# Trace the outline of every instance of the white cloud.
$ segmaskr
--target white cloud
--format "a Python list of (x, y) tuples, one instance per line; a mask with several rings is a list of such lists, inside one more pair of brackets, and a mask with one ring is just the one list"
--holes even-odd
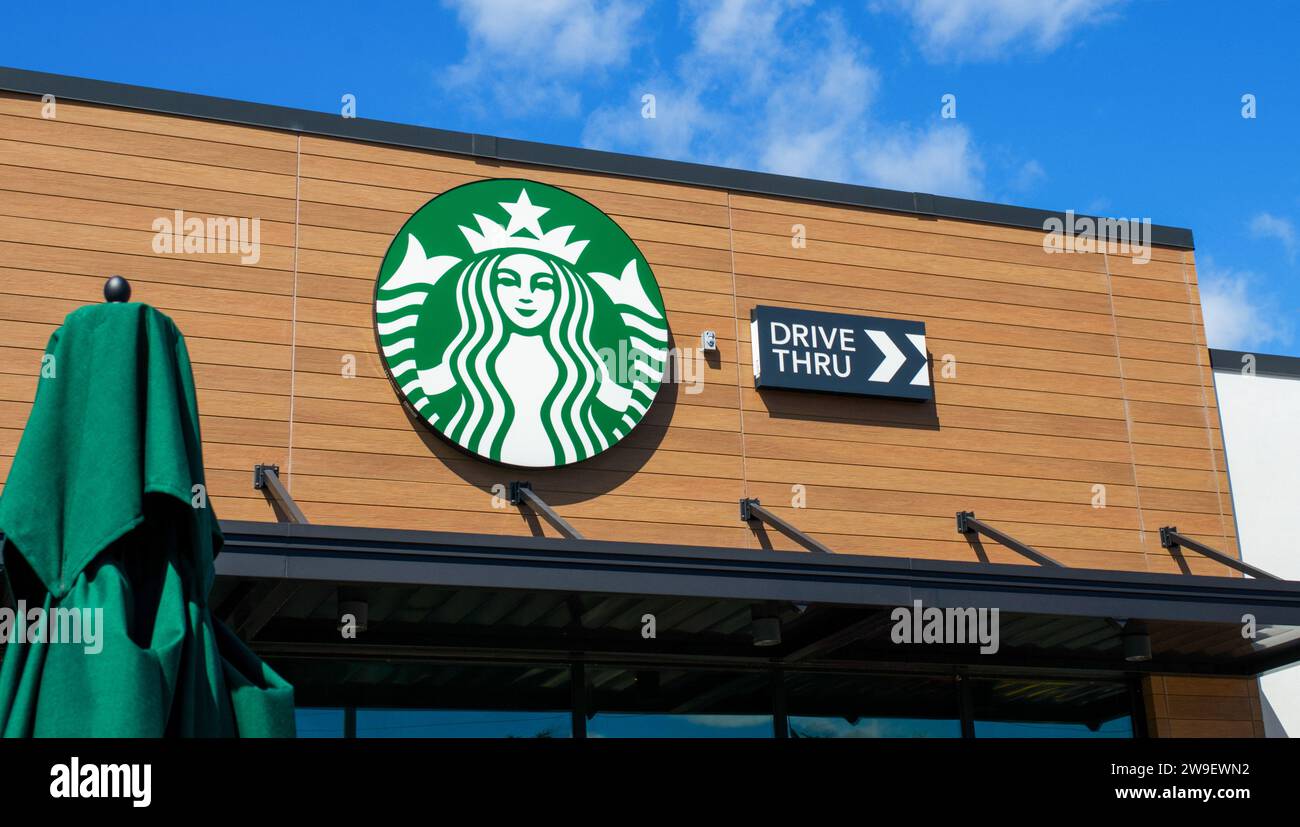
[[(968, 130), (950, 123), (926, 129), (884, 126), (872, 118), (872, 106), (879, 93), (880, 75), (868, 60), (868, 54), (835, 14), (809, 14), (804, 0), (724, 0), (720, 3), (690, 5), (693, 44), (672, 69), (643, 81), (623, 104), (600, 108), (589, 117), (582, 141), (589, 146), (794, 175), (961, 196), (978, 196), (984, 167)], [(656, 118), (642, 118), (641, 95), (655, 95)]]
[(861, 171), (855, 168), (853, 148), (867, 138), (869, 108), (879, 84), (878, 74), (866, 61), (864, 51), (836, 24), (826, 29), (824, 48), (818, 48), (795, 64), (784, 68), (779, 80), (771, 83), (765, 89), (764, 119), (755, 134), (757, 145), (754, 149), (760, 168), (783, 174), (844, 180), (856, 179)]
[[(589, 116), (583, 132), (583, 145), (597, 148), (625, 151), (636, 149), (652, 156), (724, 163), (701, 137), (723, 134), (724, 115), (713, 110), (701, 100), (701, 91), (670, 79), (643, 82), (621, 105), (607, 106), (597, 110)], [(653, 95), (655, 118), (644, 118), (641, 113), (645, 106), (642, 95)]]
[(1026, 191), (1034, 188), (1047, 177), (1046, 171), (1042, 164), (1033, 158), (1022, 164), (1019, 170), (1012, 179), (1012, 188), (1018, 191)]
[(442, 72), (443, 85), (485, 107), (490, 103), (518, 115), (546, 109), (575, 115), (581, 105), (576, 83), (589, 74), (624, 65), (631, 51), (635, 26), (644, 10), (627, 0), (443, 0), (455, 12), (467, 33), (467, 54), (461, 62)]
[(761, 56), (762, 47), (776, 37), (776, 27), (782, 15), (789, 10), (808, 3), (795, 0), (718, 0), (712, 3), (705, 0), (693, 0), (688, 5), (694, 16), (691, 27), (695, 38), (697, 53), (716, 55), (738, 62), (746, 62), (750, 56)]
[(766, 725), (771, 726), (772, 718), (766, 715), (735, 715), (724, 714), (720, 715), (685, 715), (686, 720), (697, 726), (724, 729), (730, 729), (747, 728)]
[(1272, 238), (1281, 242), (1288, 258), (1294, 261), (1297, 250), (1297, 236), (1295, 228), (1290, 220), (1264, 212), (1254, 216), (1250, 223), (1250, 232), (1254, 238)]
[(1026, 50), (1043, 53), (1056, 49), (1072, 34), (1083, 28), (1112, 19), (1117, 0), (895, 0), (891, 2), (874, 4), (876, 8), (899, 7), (908, 14), (916, 28), (922, 49), (931, 60), (952, 61), (997, 58), (1008, 52)]
[(1294, 337), (1289, 317), (1279, 312), (1278, 301), (1260, 285), (1262, 280), (1253, 273), (1217, 267), (1210, 258), (1204, 257), (1198, 270), (1200, 293), (1205, 325), (1207, 343), (1210, 347), (1252, 351), (1287, 348)]
[(1096, 216), (1102, 216), (1106, 215), (1110, 212), (1112, 205), (1111, 199), (1105, 195), (1092, 198), (1085, 206), (1084, 213)]
[(801, 737), (812, 738), (854, 738), (871, 739), (884, 737), (890, 734), (883, 730), (880, 719), (869, 719), (854, 724), (842, 718), (822, 718), (800, 717), (791, 726)]
[(979, 195), (983, 163), (975, 151), (969, 131), (963, 126), (953, 124), (934, 128), (919, 134), (892, 138), (861, 151), (861, 165), (872, 182), (888, 188), (918, 191), (965, 197)]
[(687, 12), (694, 15), (691, 24), (693, 47), (687, 62), (691, 68), (699, 67), (715, 73), (724, 68), (736, 71), (747, 77), (750, 84), (765, 81), (779, 56), (774, 50), (783, 46), (780, 27), (792, 12), (810, 5), (809, 0), (690, 0)]

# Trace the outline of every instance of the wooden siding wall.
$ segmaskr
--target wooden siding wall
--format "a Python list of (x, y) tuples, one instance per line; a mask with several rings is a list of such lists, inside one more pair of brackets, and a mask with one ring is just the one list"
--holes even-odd
[[(66, 313), (99, 299), (107, 274), (129, 277), (136, 297), (172, 315), (188, 339), (195, 366), (212, 502), (221, 518), (271, 520), (273, 511), (250, 483), (254, 463), (276, 463), (311, 522), (515, 534), (545, 529), (515, 508), (493, 508), (490, 487), (521, 476), (591, 538), (781, 548), (792, 544), (739, 523), (737, 500), (752, 495), (838, 551), (960, 560), (980, 559), (954, 528), (954, 512), (969, 510), (1071, 566), (1170, 572), (1178, 569), (1156, 534), (1167, 523), (1235, 554), (1233, 519), (1192, 253), (1158, 248), (1147, 265), (1105, 254), (1046, 255), (1041, 232), (895, 214), (592, 174), (544, 169), (66, 102), (46, 121), (36, 98), (0, 94), (0, 479), (6, 476), (36, 388), (40, 352)], [(661, 285), (676, 345), (693, 348), (704, 328), (717, 331), (721, 357), (708, 364), (700, 392), (667, 385), (647, 419), (618, 447), (574, 469), (520, 473), (472, 460), (407, 418), (380, 366), (371, 325), (372, 282), (389, 241), (408, 215), (434, 195), (468, 180), (523, 176), (570, 189), (612, 215), (644, 251)], [(753, 390), (747, 318), (757, 302), (917, 319), (927, 323), (937, 402), (931, 405)], [(189, 215), (261, 218), (261, 260), (244, 266), (237, 255), (155, 255), (152, 222), (178, 209)], [(985, 543), (987, 560), (1023, 562), (1002, 548)], [(1195, 573), (1229, 573), (1215, 563), (1190, 557)], [(791, 509), (792, 486), (804, 486), (807, 508)], [(794, 224), (806, 227), (806, 249), (790, 244)], [(956, 378), (940, 373), (946, 354), (956, 358)], [(356, 356), (356, 378), (341, 375), (348, 354)], [(1096, 485), (1105, 486), (1106, 508), (1093, 507)]]
[(1153, 737), (1170, 738), (1263, 738), (1265, 734), (1258, 680), (1249, 678), (1169, 676), (1143, 677), (1143, 693), (1148, 727), (1147, 734)]

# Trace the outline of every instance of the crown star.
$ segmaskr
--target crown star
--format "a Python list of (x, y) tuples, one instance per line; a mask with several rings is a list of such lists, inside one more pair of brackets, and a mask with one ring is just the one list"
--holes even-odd
[[(589, 242), (585, 240), (568, 241), (574, 229), (572, 225), (554, 228), (548, 232), (542, 232), (538, 219), (551, 208), (533, 205), (525, 189), (521, 191), (519, 198), (514, 202), (497, 202), (512, 216), (506, 227), (476, 212), (474, 217), (478, 226), (477, 230), (461, 225), (460, 229), (475, 254), (497, 249), (531, 249), (551, 254), (574, 265)], [(524, 230), (533, 235), (518, 235), (519, 230)]]
[(522, 189), (516, 202), (498, 202), (511, 216), (505, 235), (514, 235), (519, 229), (524, 229), (533, 234), (534, 238), (541, 238), (543, 234), (538, 219), (550, 209), (533, 205), (526, 190)]

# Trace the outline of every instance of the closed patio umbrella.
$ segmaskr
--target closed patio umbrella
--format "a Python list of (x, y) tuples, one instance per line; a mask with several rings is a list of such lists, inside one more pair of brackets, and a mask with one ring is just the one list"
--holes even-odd
[[(15, 618), (0, 666), (0, 735), (11, 737), (220, 737), (291, 737), (294, 733), (293, 690), (212, 615), (207, 602), (223, 537), (206, 495), (196, 395), (185, 340), (171, 319), (148, 305), (125, 302), (130, 287), (115, 277), (105, 292), (124, 291), (119, 301), (83, 307), (69, 314), (51, 337), (43, 361), (35, 400), (0, 501), (0, 529), (4, 534), (3, 556), (12, 598), (32, 617)], [(32, 632), (42, 612), (47, 620), (43, 632)]]

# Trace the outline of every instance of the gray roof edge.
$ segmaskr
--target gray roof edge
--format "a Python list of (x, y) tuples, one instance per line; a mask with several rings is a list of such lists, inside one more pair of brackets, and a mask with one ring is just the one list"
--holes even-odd
[(1256, 375), (1300, 379), (1300, 357), (1255, 353), (1245, 351), (1210, 348), (1210, 359), (1212, 370), (1220, 372), (1237, 372), (1248, 373), (1252, 371)]

